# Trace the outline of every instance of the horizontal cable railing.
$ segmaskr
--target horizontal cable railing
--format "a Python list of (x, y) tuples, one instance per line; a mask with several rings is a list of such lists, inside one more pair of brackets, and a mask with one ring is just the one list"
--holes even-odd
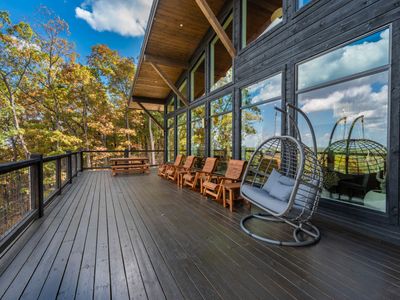
[(57, 155), (45, 157), (39, 154), (31, 155), (30, 159), (16, 162), (0, 163), (0, 255), (15, 239), (34, 219), (42, 217), (44, 213), (44, 208), (57, 196), (61, 194), (63, 189), (68, 185), (72, 183), (74, 177), (84, 170), (89, 169), (110, 168), (110, 158), (115, 157), (125, 157), (130, 156), (147, 157), (151, 165), (157, 165), (163, 163), (164, 154), (164, 150), (155, 150), (151, 151), (141, 150), (122, 151), (112, 150), (83, 150), (75, 152), (69, 151), (65, 153)]

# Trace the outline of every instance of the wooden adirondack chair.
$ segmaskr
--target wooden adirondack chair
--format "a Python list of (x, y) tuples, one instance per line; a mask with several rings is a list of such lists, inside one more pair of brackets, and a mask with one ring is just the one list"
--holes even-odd
[(245, 170), (247, 162), (242, 160), (233, 160), (231, 159), (228, 164), (228, 166), (224, 176), (216, 175), (209, 176), (207, 180), (203, 184), (203, 194), (212, 196), (216, 200), (221, 199), (222, 193), (222, 184), (226, 183), (230, 183), (239, 182)]
[(169, 163), (165, 164), (159, 166), (158, 171), (158, 175), (165, 178), (167, 177), (167, 173), (166, 173), (169, 169), (177, 167), (181, 165), (184, 157), (183, 155), (177, 155), (174, 163), (172, 164)]
[(197, 186), (199, 182), (200, 184), (200, 192), (203, 193), (203, 188), (202, 186), (204, 181), (214, 172), (217, 165), (217, 160), (219, 159), (212, 157), (208, 157), (205, 162), (203, 167), (201, 171), (189, 171), (184, 175), (183, 176), (183, 186), (189, 186), (194, 190)]
[(195, 156), (188, 156), (186, 159), (184, 164), (182, 165), (184, 166), (177, 166), (166, 171), (167, 177), (167, 179), (174, 181), (178, 181), (177, 182), (179, 185), (179, 180), (178, 182), (180, 172), (184, 173), (185, 172), (192, 169), (195, 162), (196, 158)]

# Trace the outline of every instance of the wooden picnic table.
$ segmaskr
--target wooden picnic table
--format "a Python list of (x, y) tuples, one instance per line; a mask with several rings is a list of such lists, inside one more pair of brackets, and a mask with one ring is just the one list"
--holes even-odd
[(150, 169), (149, 160), (147, 157), (124, 157), (122, 158), (111, 158), (110, 160), (112, 172), (113, 177), (114, 176), (119, 173), (129, 173), (133, 172), (150, 173)]

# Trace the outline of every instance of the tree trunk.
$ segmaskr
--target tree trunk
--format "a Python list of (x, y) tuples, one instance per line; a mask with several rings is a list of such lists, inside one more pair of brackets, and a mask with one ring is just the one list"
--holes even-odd
[(30, 155), (30, 153), (28, 149), (25, 141), (23, 136), (20, 131), (20, 127), (17, 113), (16, 108), (14, 97), (11, 93), (10, 96), (10, 104), (12, 109), (13, 119), (13, 123), (16, 130), (18, 132), (17, 135), (20, 142), (25, 155), (25, 159), (29, 159)]
[(149, 116), (149, 130), (150, 144), (151, 156), (151, 164), (154, 165), (156, 164), (156, 158), (154, 150), (155, 150), (155, 146), (153, 133), (152, 124), (152, 120)]
[[(125, 113), (125, 121), (126, 129), (129, 130), (130, 128), (129, 112), (129, 108), (130, 107), (126, 106)], [(131, 148), (131, 138), (129, 132), (127, 132), (126, 136), (128, 144), (128, 149), (130, 152)]]

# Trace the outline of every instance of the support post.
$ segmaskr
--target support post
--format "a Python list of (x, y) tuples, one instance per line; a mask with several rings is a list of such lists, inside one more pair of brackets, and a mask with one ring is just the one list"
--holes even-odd
[(141, 109), (156, 123), (161, 130), (164, 130), (164, 128), (154, 116), (152, 115), (151, 114), (142, 104), (143, 103), (137, 102), (136, 102)]
[(179, 90), (174, 84), (174, 83), (170, 81), (166, 75), (160, 68), (158, 65), (151, 62), (149, 63), (158, 74), (161, 78), (170, 88), (185, 105), (186, 106), (188, 107), (189, 106), (189, 102), (186, 98)]
[(67, 175), (68, 181), (71, 185), (72, 181), (72, 156), (71, 151), (66, 151), (67, 155), (68, 153), (67, 160)]
[(44, 213), (44, 198), (43, 175), (43, 155), (41, 154), (33, 154), (32, 153), (31, 158), (37, 160), (31, 172), (31, 186), (32, 194), (34, 197), (34, 201), (35, 205), (38, 210), (38, 216), (39, 218), (43, 217)]
[(80, 172), (83, 172), (84, 168), (84, 162), (83, 158), (84, 158), (83, 154), (83, 150), (81, 150), (79, 151), (80, 163)]
[(203, 13), (221, 41), (225, 47), (232, 58), (236, 57), (236, 51), (231, 40), (229, 38), (225, 31), (219, 22), (217, 18), (210, 7), (209, 6), (206, 0), (195, 0), (200, 9)]

